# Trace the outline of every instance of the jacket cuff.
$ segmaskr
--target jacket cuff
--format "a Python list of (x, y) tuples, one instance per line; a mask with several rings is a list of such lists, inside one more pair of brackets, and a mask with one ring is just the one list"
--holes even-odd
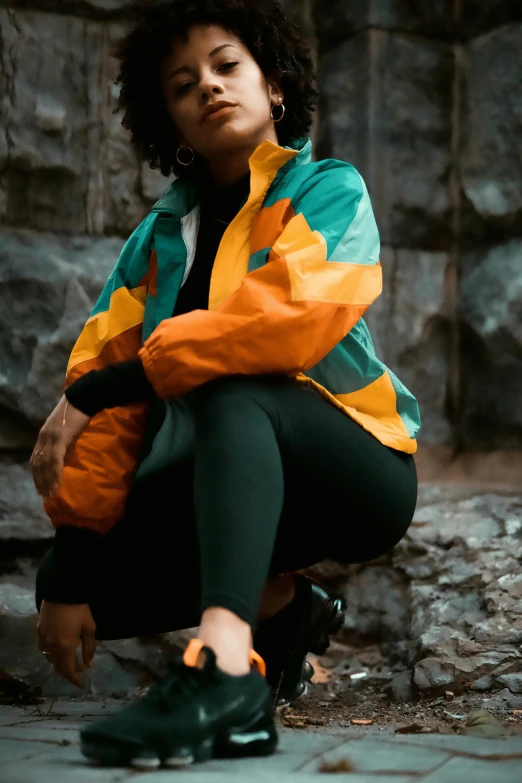
[(47, 574), (42, 592), (43, 599), (51, 602), (73, 604), (88, 603), (92, 592), (93, 579), (96, 572), (96, 564), (101, 536), (97, 531), (71, 526), (63, 526), (56, 530), (53, 547), (52, 565)]

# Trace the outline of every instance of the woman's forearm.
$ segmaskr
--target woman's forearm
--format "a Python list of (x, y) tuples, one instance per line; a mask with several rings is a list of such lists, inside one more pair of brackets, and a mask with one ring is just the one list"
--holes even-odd
[(65, 391), (65, 395), (70, 404), (87, 415), (92, 416), (104, 409), (126, 405), (151, 399), (154, 395), (153, 388), (146, 375), (140, 358), (136, 358), (107, 366), (103, 369), (90, 371), (72, 383)]

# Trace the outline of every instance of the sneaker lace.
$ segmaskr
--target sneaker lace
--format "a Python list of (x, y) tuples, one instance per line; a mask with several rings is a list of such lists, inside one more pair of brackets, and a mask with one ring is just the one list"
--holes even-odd
[(163, 711), (170, 711), (192, 699), (208, 679), (207, 672), (198, 668), (187, 666), (181, 661), (168, 663), (168, 674), (146, 694), (145, 699)]

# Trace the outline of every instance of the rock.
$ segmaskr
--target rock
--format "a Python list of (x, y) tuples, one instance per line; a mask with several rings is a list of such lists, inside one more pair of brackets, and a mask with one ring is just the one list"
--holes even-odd
[(49, 540), (54, 537), (54, 529), (42, 506), (42, 498), (37, 494), (29, 468), (16, 464), (0, 464), (0, 485), (2, 489), (0, 501), (0, 542), (4, 544), (10, 539), (15, 539), (19, 541)]
[(0, 176), (0, 188), (6, 195), (4, 219), (8, 225), (47, 231), (101, 235), (107, 232), (126, 235), (137, 226), (149, 207), (139, 194), (140, 166), (119, 118), (112, 114), (118, 92), (110, 87), (116, 76), (117, 63), (110, 55), (110, 47), (126, 28), (115, 24), (105, 27), (97, 23), (64, 15), (0, 9), (0, 22), (4, 45), (3, 65), (5, 98), (0, 108), (0, 125), (5, 128), (6, 145), (0, 144), (0, 154), (5, 158)]
[(451, 0), (436, 0), (431, 3), (413, 3), (402, 0), (393, 0), (389, 2), (372, 2), (372, 0), (362, 0), (356, 3), (349, 3), (344, 0), (331, 0), (327, 6), (318, 2), (315, 6), (314, 17), (322, 47), (328, 48), (360, 31), (370, 27), (380, 29), (414, 33), (420, 35), (426, 34), (430, 36), (449, 37), (453, 31)]
[(456, 501), (430, 503), (425, 506), (418, 504), (413, 521), (426, 523), (419, 527), (410, 528), (409, 536), (417, 543), (431, 543), (448, 551), (457, 541), (465, 539), (466, 544), (480, 547), (503, 534), (504, 530), (502, 520), (515, 512), (519, 513), (522, 504), (520, 498), (515, 494), (499, 495), (492, 493), (472, 494), (472, 497), (463, 498)]
[(4, 407), (30, 422), (33, 427), (40, 427), (55, 405), (60, 395), (70, 352), (104, 284), (116, 262), (123, 244), (122, 240), (59, 236), (31, 231), (0, 229), (0, 292), (4, 305), (0, 315), (0, 353), (4, 356), (0, 381), (0, 402)]
[(517, 615), (506, 616), (496, 611), (490, 605), (490, 609), (492, 616), (476, 624), (473, 631), (473, 638), (480, 643), (485, 643), (491, 646), (497, 644), (507, 645), (505, 644), (522, 645), (522, 614)]
[(522, 6), (518, 2), (510, 0), (463, 0), (461, 14), (461, 21), (459, 27), (463, 36), (468, 37), (476, 36), (489, 30), (506, 25), (509, 21), (522, 20)]
[(515, 673), (503, 674), (496, 677), (495, 680), (496, 684), (503, 686), (508, 688), (511, 693), (518, 694), (522, 694), (522, 672), (517, 672)]
[(320, 122), (317, 149), (318, 157), (335, 157), (352, 163), (365, 179), (372, 201), (383, 244), (407, 248), (418, 248), (442, 251), (450, 246), (450, 203), (448, 187), (448, 172), (451, 160), (451, 92), (453, 57), (451, 45), (430, 39), (421, 40), (396, 33), (390, 34), (377, 29), (361, 33), (324, 53), (319, 64), (321, 91)]
[(479, 595), (472, 591), (462, 594), (458, 591), (442, 591), (435, 585), (412, 585), (410, 589), (412, 617), (411, 631), (414, 638), (418, 638), (427, 629), (442, 626), (449, 626), (460, 629), (473, 628), (475, 622), (483, 618), (484, 614), (481, 609), (481, 601)]
[[(501, 27), (472, 41), (467, 48), (460, 168), (461, 183), (465, 197), (464, 206), (464, 241), (489, 243), (496, 237), (519, 235), (522, 218), (522, 141), (519, 130), (522, 107), (522, 86), (519, 77), (522, 66), (522, 24), (516, 23)], [(488, 286), (484, 285), (483, 291), (488, 294)], [(506, 294), (510, 285), (505, 285)]]
[[(130, 133), (121, 126), (122, 117), (121, 113), (114, 114), (112, 110), (119, 95), (119, 86), (115, 84), (119, 65), (114, 58), (107, 58), (105, 65), (107, 72), (107, 78), (110, 83), (111, 106), (107, 114), (106, 138), (107, 142), (105, 159), (101, 161), (105, 168), (107, 188), (103, 219), (104, 231), (109, 234), (118, 234), (126, 237), (133, 231), (149, 210), (153, 203), (169, 185), (171, 178), (165, 178), (160, 173), (151, 171), (147, 164), (139, 161), (130, 141)], [(126, 31), (124, 24), (111, 24), (108, 29), (108, 46), (113, 47)], [(150, 173), (144, 182), (143, 175), (144, 164)]]
[(394, 675), (388, 688), (388, 692), (390, 699), (393, 703), (405, 703), (413, 701), (412, 675), (411, 671), (401, 671)]
[[(134, 4), (133, 0), (38, 0), (37, 5), (41, 10), (52, 11), (69, 14), (76, 14), (96, 18), (111, 18), (116, 15), (122, 15)], [(16, 6), (21, 7), (24, 5), (32, 5), (31, 0), (16, 0)]]
[(453, 684), (455, 680), (454, 673), (454, 666), (449, 662), (443, 662), (436, 658), (426, 658), (415, 665), (413, 680), (415, 684), (420, 691), (434, 693), (441, 691), (448, 686)]
[(168, 186), (171, 180), (163, 176), (159, 170), (155, 169), (151, 169), (147, 162), (143, 162), (141, 168), (141, 178), (140, 187), (144, 199), (152, 205), (162, 194)]
[(488, 698), (484, 698), (482, 702), (483, 706), (489, 710), (493, 709), (502, 712), (511, 711), (515, 709), (522, 709), (522, 697), (511, 693), (506, 687), (504, 689), (494, 694)]
[(361, 636), (369, 640), (381, 639), (390, 640), (400, 640), (409, 635), (409, 610), (407, 593), (402, 578), (388, 567), (375, 566), (360, 569), (356, 577), (351, 580), (344, 593), (348, 608), (347, 611), (346, 628), (355, 627)]
[[(94, 25), (72, 17), (31, 12), (10, 12), (0, 9), (0, 21), (4, 38), (4, 61), (8, 83), (16, 79), (16, 89), (7, 91), (5, 105), (7, 133), (9, 140), (7, 165), (2, 180), (7, 193), (6, 220), (9, 224), (47, 230), (86, 232), (90, 223), (96, 224), (96, 206), (102, 199), (101, 177), (89, 178), (90, 171), (99, 166), (98, 154), (102, 144), (103, 125), (98, 121), (101, 114), (100, 98), (95, 73), (99, 72), (102, 41), (100, 29)], [(44, 118), (46, 114), (62, 118), (51, 127)]]
[(473, 682), (470, 686), (470, 690), (482, 692), (491, 690), (493, 686), (494, 681), (492, 675), (486, 675), (479, 678)]
[(521, 240), (513, 239), (501, 245), (476, 251), (470, 251), (465, 255), (461, 283), (461, 308), (464, 338), (463, 346), (465, 386), (464, 415), (463, 426), (467, 448), (520, 448), (522, 424), (522, 272), (520, 268)]
[(501, 671), (522, 665), (522, 656), (514, 647), (508, 646), (490, 650), (466, 637), (462, 632), (446, 626), (431, 628), (419, 637), (418, 659), (414, 669), (414, 682), (421, 691), (432, 694), (438, 694), (443, 685), (449, 685), (451, 676), (451, 691), (461, 692), (469, 687), (479, 679), (489, 674), (494, 676), (500, 666)]
[(447, 443), (450, 438), (450, 425), (446, 414), (445, 403), (449, 372), (450, 338), (450, 326), (446, 313), (445, 290), (445, 276), (448, 260), (446, 253), (439, 253), (382, 247), (381, 254), (384, 280), (383, 293), (371, 306), (364, 317), (370, 331), (377, 355), (400, 379), (416, 397), (420, 408), (422, 425), (419, 437), (419, 443)]
[(335, 568), (332, 590), (340, 591), (342, 577), (346, 583), (343, 589), (348, 605), (343, 633), (347, 641), (360, 647), (372, 640), (378, 640), (384, 657), (416, 677), (414, 685), (425, 693), (442, 693), (444, 683), (457, 693), (470, 689), (487, 691), (494, 687), (499, 677), (518, 673), (522, 664), (519, 646), (522, 641), (522, 583), (518, 559), (522, 526), (522, 499), (518, 493), (498, 494), (460, 488), (427, 487), (421, 484), (417, 509), (410, 530), (392, 552), (373, 563)]
[[(194, 630), (189, 630), (150, 637), (97, 642), (93, 668), (84, 672), (85, 687), (82, 694), (127, 697), (151, 685), (166, 673), (168, 661), (181, 651), (194, 634)], [(78, 689), (58, 674), (38, 649), (38, 641), (36, 629), (38, 615), (36, 611), (33, 591), (7, 583), (0, 583), (0, 668), (12, 677), (32, 687), (40, 687), (44, 697), (78, 697)], [(77, 648), (77, 659), (81, 658), (81, 647)]]
[(25, 420), (11, 411), (0, 408), (0, 451), (27, 451), (32, 450), (37, 439), (38, 429), (32, 426)]

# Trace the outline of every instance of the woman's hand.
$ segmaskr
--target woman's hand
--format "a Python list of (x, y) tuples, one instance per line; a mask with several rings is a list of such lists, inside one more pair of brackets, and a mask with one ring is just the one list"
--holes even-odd
[[(84, 684), (78, 675), (91, 665), (96, 650), (95, 631), (96, 627), (88, 604), (61, 604), (43, 600), (40, 607), (40, 613), (37, 628), (39, 650), (45, 653), (48, 661), (52, 663), (56, 671), (71, 683), (79, 688), (83, 688)], [(76, 660), (76, 651), (80, 639), (82, 644), (82, 662)]]
[(69, 404), (65, 396), (63, 396), (44, 424), (39, 433), (38, 439), (30, 460), (34, 483), (39, 494), (44, 497), (51, 496), (57, 491), (61, 483), (65, 458), (68, 450), (90, 421), (90, 417)]

